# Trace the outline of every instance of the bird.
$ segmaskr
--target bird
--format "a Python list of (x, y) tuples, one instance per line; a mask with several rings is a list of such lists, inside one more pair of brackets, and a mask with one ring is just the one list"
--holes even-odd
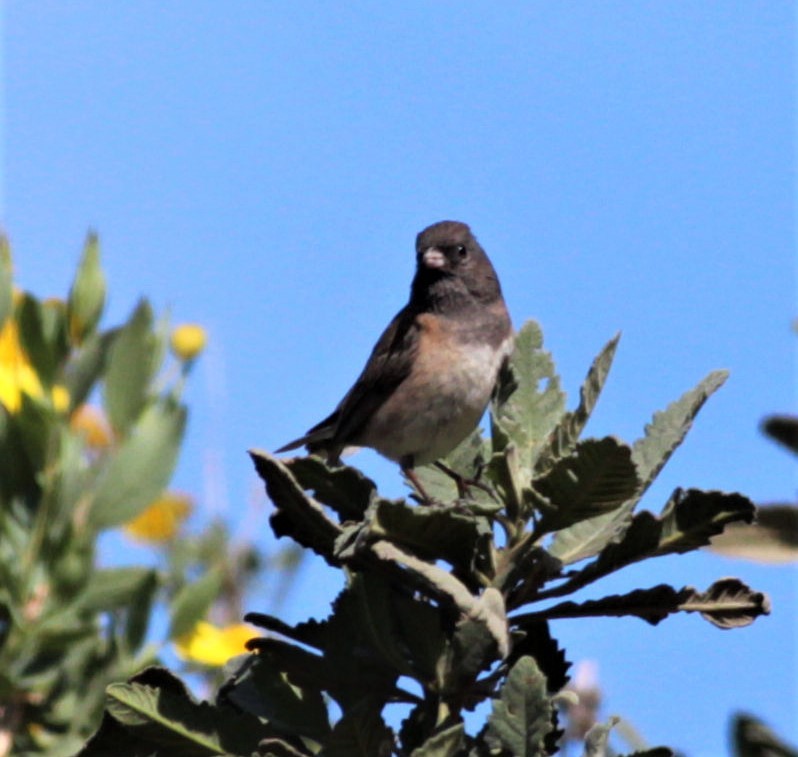
[(416, 236), (416, 267), (408, 302), (395, 316), (376, 343), (359, 377), (331, 414), (300, 437), (276, 450), (278, 454), (304, 446), (309, 453), (325, 456), (328, 464), (337, 464), (345, 448), (366, 446), (397, 463), (426, 503), (431, 503), (413, 468), (433, 463), (455, 479), (462, 497), (464, 480), (440, 461), (475, 429), (487, 406), (500, 371), (512, 352), (514, 333), (497, 274), (485, 252), (465, 222), (441, 221), (427, 227)]

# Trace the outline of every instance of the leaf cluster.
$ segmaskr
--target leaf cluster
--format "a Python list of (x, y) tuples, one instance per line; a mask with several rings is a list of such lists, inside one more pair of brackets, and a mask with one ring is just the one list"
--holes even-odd
[[(212, 716), (198, 704), (161, 704), (177, 694), (173, 682), (139, 681), (110, 689), (106, 724), (83, 754), (138, 753), (127, 748), (132, 738), (143, 753), (186, 754), (478, 756), (554, 754), (559, 740), (558, 693), (568, 681), (569, 664), (549, 629), (549, 620), (565, 617), (633, 616), (655, 625), (675, 612), (693, 612), (721, 629), (744, 626), (768, 611), (768, 599), (736, 579), (721, 579), (704, 590), (660, 584), (625, 594), (553, 603), (632, 563), (701, 548), (730, 523), (752, 521), (755, 507), (742, 495), (678, 488), (657, 513), (638, 509), (641, 498), (686, 434), (703, 403), (725, 381), (725, 372), (714, 372), (652, 419), (641, 438), (630, 445), (615, 437), (581, 438), (609, 372), (618, 339), (611, 340), (594, 361), (582, 386), (578, 406), (569, 411), (538, 325), (528, 322), (517, 336), (515, 353), (496, 390), (490, 413), (490, 438), (477, 431), (447, 457), (444, 464), (473, 484), (462, 500), (455, 482), (433, 465), (416, 472), (436, 504), (427, 507), (382, 498), (373, 482), (352, 467), (330, 468), (315, 457), (280, 460), (264, 452), (250, 453), (276, 509), (270, 523), (276, 535), (288, 537), (346, 574), (346, 585), (325, 620), (290, 625), (262, 612), (247, 616), (267, 633), (250, 644), (253, 654), (236, 663), (216, 698)], [(488, 701), (492, 711), (480, 732), (466, 733), (463, 714)], [(613, 721), (589, 733), (586, 754), (603, 754)], [(410, 708), (398, 730), (388, 727), (383, 710), (396, 702)], [(341, 711), (336, 721), (330, 716), (330, 701)], [(670, 754), (660, 748), (646, 754)]]
[[(165, 381), (164, 368), (168, 336), (166, 319), (157, 321), (148, 302), (142, 299), (122, 326), (102, 329), (100, 324), (107, 292), (97, 237), (89, 235), (67, 300), (39, 298), (13, 288), (10, 250), (4, 238), (0, 246), (0, 328), (7, 339), (3, 379), (10, 397), (19, 396), (18, 408), (8, 400), (0, 407), (0, 703), (2, 739), (18, 753), (73, 754), (100, 722), (107, 683), (124, 679), (156, 660), (156, 649), (146, 643), (153, 605), (166, 582), (162, 572), (147, 566), (98, 568), (96, 556), (99, 536), (136, 516), (163, 492), (173, 474), (188, 415), (180, 396), (185, 374)], [(100, 440), (92, 438), (77, 421), (88, 400), (101, 403), (96, 417), (108, 419)]]

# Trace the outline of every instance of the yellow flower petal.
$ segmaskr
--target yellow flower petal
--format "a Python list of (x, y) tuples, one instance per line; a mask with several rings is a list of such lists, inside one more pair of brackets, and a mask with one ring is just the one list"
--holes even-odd
[(60, 385), (54, 385), (51, 391), (52, 404), (57, 413), (64, 413), (69, 409), (70, 401), (70, 396), (68, 391), (65, 386), (58, 384)]
[(149, 506), (135, 518), (128, 522), (124, 527), (125, 532), (136, 540), (151, 543), (156, 543), (170, 540), (177, 534), (181, 526), (193, 509), (193, 502), (190, 496), (176, 492), (166, 492)]
[(180, 359), (184, 361), (192, 360), (200, 354), (206, 345), (207, 339), (207, 335), (205, 330), (202, 326), (195, 324), (183, 324), (176, 327), (172, 333), (171, 338), (171, 348), (174, 354)]
[(43, 398), (43, 389), (40, 381), (20, 343), (18, 325), (14, 319), (8, 319), (0, 330), (0, 401), (10, 413), (17, 413), (21, 406), (21, 393), (23, 392), (34, 398)]
[(221, 628), (205, 621), (199, 621), (192, 630), (175, 641), (175, 650), (181, 658), (211, 666), (220, 666), (226, 663), (229, 658), (248, 652), (245, 646), (247, 641), (257, 636), (257, 632), (251, 627), (245, 624), (235, 624)]

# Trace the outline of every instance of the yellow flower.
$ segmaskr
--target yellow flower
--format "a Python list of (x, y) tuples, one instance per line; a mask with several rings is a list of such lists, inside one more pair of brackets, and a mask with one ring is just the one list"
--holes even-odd
[(205, 621), (199, 621), (191, 631), (180, 637), (175, 642), (175, 647), (178, 654), (181, 658), (211, 666), (220, 666), (226, 663), (229, 658), (248, 652), (245, 646), (247, 641), (257, 636), (257, 632), (245, 624), (235, 624), (220, 628)]
[(55, 410), (59, 413), (64, 413), (69, 409), (70, 401), (70, 396), (68, 391), (65, 386), (58, 384), (53, 386), (51, 393), (52, 404)]
[(125, 532), (136, 540), (151, 543), (156, 543), (170, 540), (176, 535), (180, 527), (192, 511), (193, 503), (190, 496), (176, 492), (166, 492), (157, 499), (136, 517), (127, 523), (124, 527)]
[(207, 335), (205, 330), (202, 326), (195, 324), (183, 324), (176, 327), (172, 333), (171, 338), (171, 348), (173, 352), (180, 360), (187, 361), (194, 359), (201, 353), (205, 346), (207, 341)]
[(70, 424), (72, 429), (83, 436), (87, 444), (91, 449), (98, 450), (104, 449), (110, 446), (113, 440), (113, 435), (104, 413), (98, 407), (83, 404), (71, 415)]
[(18, 412), (21, 406), (23, 392), (34, 398), (41, 398), (44, 394), (40, 380), (22, 347), (19, 337), (19, 329), (16, 321), (9, 317), (0, 331), (0, 404), (4, 405), (9, 412), (14, 413)]

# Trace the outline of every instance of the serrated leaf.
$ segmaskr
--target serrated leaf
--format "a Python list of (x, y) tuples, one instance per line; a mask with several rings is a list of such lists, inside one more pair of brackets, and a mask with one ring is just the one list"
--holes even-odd
[(627, 565), (649, 557), (688, 552), (708, 544), (711, 537), (722, 532), (726, 524), (740, 521), (749, 523), (754, 519), (755, 507), (747, 498), (739, 494), (692, 489), (688, 490), (676, 489), (658, 518), (646, 510), (636, 514), (632, 519), (631, 524), (619, 540), (604, 547), (597, 558), (559, 587), (540, 593), (538, 598), (564, 595)]
[(434, 679), (436, 665), (446, 641), (446, 636), (441, 627), (442, 623), (440, 610), (428, 603), (396, 591), (383, 578), (373, 571), (367, 571), (359, 574), (350, 587), (350, 596), (357, 600), (357, 606), (353, 610), (362, 625), (363, 634), (370, 647), (375, 650), (388, 669), (423, 680)]
[(4, 232), (0, 231), (0, 329), (4, 325), (7, 319), (11, 316), (13, 309), (13, 265), (9, 241)]
[(105, 278), (100, 263), (99, 241), (95, 233), (89, 233), (76, 274), (67, 300), (67, 313), (70, 338), (74, 344), (80, 344), (86, 336), (93, 332), (101, 317), (104, 306), (106, 289)]
[(543, 497), (546, 504), (538, 527), (542, 532), (558, 530), (594, 516), (617, 509), (635, 493), (640, 484), (630, 448), (612, 437), (600, 439), (590, 439), (580, 442), (569, 457), (561, 459), (551, 467), (547, 473), (533, 481), (533, 490)]
[(494, 700), (492, 712), (488, 719), (486, 742), (494, 750), (505, 749), (515, 757), (539, 757), (546, 754), (545, 737), (552, 728), (551, 720), (553, 709), (546, 691), (546, 681), (533, 659), (525, 656), (520, 658), (512, 668), (502, 689), (498, 700)]
[(278, 731), (286, 735), (308, 737), (318, 742), (322, 741), (331, 733), (326, 707), (320, 691), (293, 685), (283, 672), (276, 667), (270, 655), (250, 655), (236, 676), (236, 683), (226, 692), (226, 698), (243, 710), (266, 720)]
[(280, 460), (266, 452), (251, 449), (249, 453), (258, 474), (265, 483), (267, 493), (277, 509), (269, 520), (276, 537), (289, 536), (303, 546), (308, 547), (322, 556), (330, 565), (336, 565), (338, 561), (334, 558), (335, 540), (342, 532), (341, 528), (328, 518), (320, 504), (307, 495), (286, 466)]
[(511, 667), (520, 657), (527, 656), (533, 658), (546, 679), (547, 691), (553, 695), (565, 687), (569, 680), (568, 672), (571, 666), (570, 662), (566, 659), (565, 652), (551, 634), (548, 623), (544, 620), (539, 623), (525, 626), (526, 632), (522, 638), (514, 640), (511, 652), (506, 661)]
[(168, 484), (175, 466), (186, 423), (186, 408), (171, 402), (164, 402), (151, 405), (145, 409), (121, 446), (109, 460), (100, 477), (89, 515), (89, 522), (96, 530), (113, 527), (130, 520), (155, 500)]
[(503, 598), (500, 592), (493, 587), (489, 587), (479, 596), (474, 596), (465, 585), (449, 572), (433, 564), (417, 558), (409, 554), (390, 542), (379, 541), (371, 545), (371, 552), (381, 560), (389, 561), (401, 567), (420, 584), (426, 587), (426, 591), (431, 597), (445, 600), (453, 604), (467, 617), (484, 625), (490, 632), (497, 644), (500, 658), (506, 656), (509, 645), (509, 639)]
[(756, 514), (756, 522), (748, 524), (744, 523), (733, 523), (728, 525), (723, 532), (713, 537), (708, 548), (712, 551), (725, 556), (771, 564), (782, 564), (798, 561), (798, 506), (787, 504), (771, 504), (757, 507)]
[(750, 625), (758, 616), (770, 614), (770, 602), (767, 595), (752, 590), (737, 578), (725, 578), (714, 582), (704, 593), (694, 592), (691, 597), (681, 604), (680, 609), (690, 612), (700, 612), (702, 617), (721, 629), (728, 629)]
[(602, 551), (607, 545), (620, 540), (632, 521), (632, 513), (630, 509), (623, 507), (614, 511), (579, 522), (557, 532), (548, 548), (550, 555), (566, 565), (594, 556)]
[(256, 749), (259, 741), (266, 734), (256, 717), (215, 708), (206, 702), (196, 703), (186, 696), (170, 690), (137, 683), (115, 683), (107, 687), (107, 710), (111, 716), (138, 737), (159, 746), (159, 752), (174, 755), (249, 755)]
[[(594, 360), (580, 389), (580, 403), (574, 411), (566, 413), (551, 436), (550, 443), (550, 448), (540, 459), (546, 458), (552, 462), (569, 453), (575, 446), (596, 405), (610, 370), (620, 338), (619, 332), (603, 348), (599, 354)], [(537, 470), (542, 473), (540, 463)]]
[(633, 444), (633, 459), (637, 466), (643, 484), (642, 493), (654, 479), (670, 457), (674, 450), (680, 445), (690, 428), (693, 420), (705, 402), (727, 379), (728, 371), (713, 371), (693, 389), (687, 392), (665, 409), (654, 414), (652, 421), (645, 428), (645, 436)]
[(204, 618), (213, 602), (218, 596), (222, 586), (223, 574), (220, 569), (210, 569), (200, 578), (182, 587), (172, 602), (170, 610), (171, 619), (168, 634), (169, 640), (174, 640), (191, 631), (198, 621)]
[(362, 519), (364, 513), (377, 494), (376, 485), (358, 469), (348, 466), (329, 467), (319, 457), (310, 456), (291, 458), (284, 461), (284, 465), (291, 473), (302, 488), (311, 492), (316, 500), (332, 508), (340, 517), (341, 521)]
[(424, 744), (415, 749), (411, 752), (410, 757), (457, 757), (465, 745), (465, 737), (464, 726), (461, 722), (435, 734), (426, 740)]
[(738, 579), (729, 578), (716, 581), (706, 592), (700, 592), (690, 586), (677, 590), (665, 584), (646, 589), (639, 589), (623, 595), (613, 595), (580, 603), (564, 602), (539, 612), (521, 614), (510, 619), (514, 625), (526, 630), (530, 623), (553, 619), (608, 616), (613, 617), (636, 616), (655, 626), (669, 615), (680, 611), (699, 612), (703, 618), (720, 628), (726, 629), (750, 625), (758, 616), (770, 614), (770, 602), (766, 595), (752, 590)]
[(153, 331), (153, 312), (146, 300), (141, 300), (127, 322), (117, 334), (110, 346), (108, 353), (103, 395), (104, 403), (110, 423), (117, 433), (125, 434), (139, 416), (148, 401), (151, 380), (157, 368), (156, 361), (157, 339)]
[(346, 712), (336, 724), (330, 736), (319, 753), (319, 757), (374, 757), (378, 755), (390, 755), (393, 745), (393, 733), (382, 718), (378, 707), (364, 705)]
[(456, 510), (433, 507), (414, 507), (403, 502), (379, 500), (369, 510), (365, 522), (369, 539), (385, 538), (425, 559), (442, 559), (457, 567), (467, 569), (472, 561), (475, 547), (480, 535), (490, 528), (487, 522), (468, 513)]
[(514, 387), (504, 391), (500, 387), (492, 403), (491, 410), (493, 446), (495, 451), (501, 451), (510, 441), (517, 447), (521, 467), (531, 471), (540, 453), (548, 443), (549, 437), (563, 415), (565, 408), (565, 397), (550, 354), (542, 349), (543, 339), (540, 327), (535, 321), (527, 321), (516, 336), (514, 352), (509, 362), (509, 369), (514, 381)]

